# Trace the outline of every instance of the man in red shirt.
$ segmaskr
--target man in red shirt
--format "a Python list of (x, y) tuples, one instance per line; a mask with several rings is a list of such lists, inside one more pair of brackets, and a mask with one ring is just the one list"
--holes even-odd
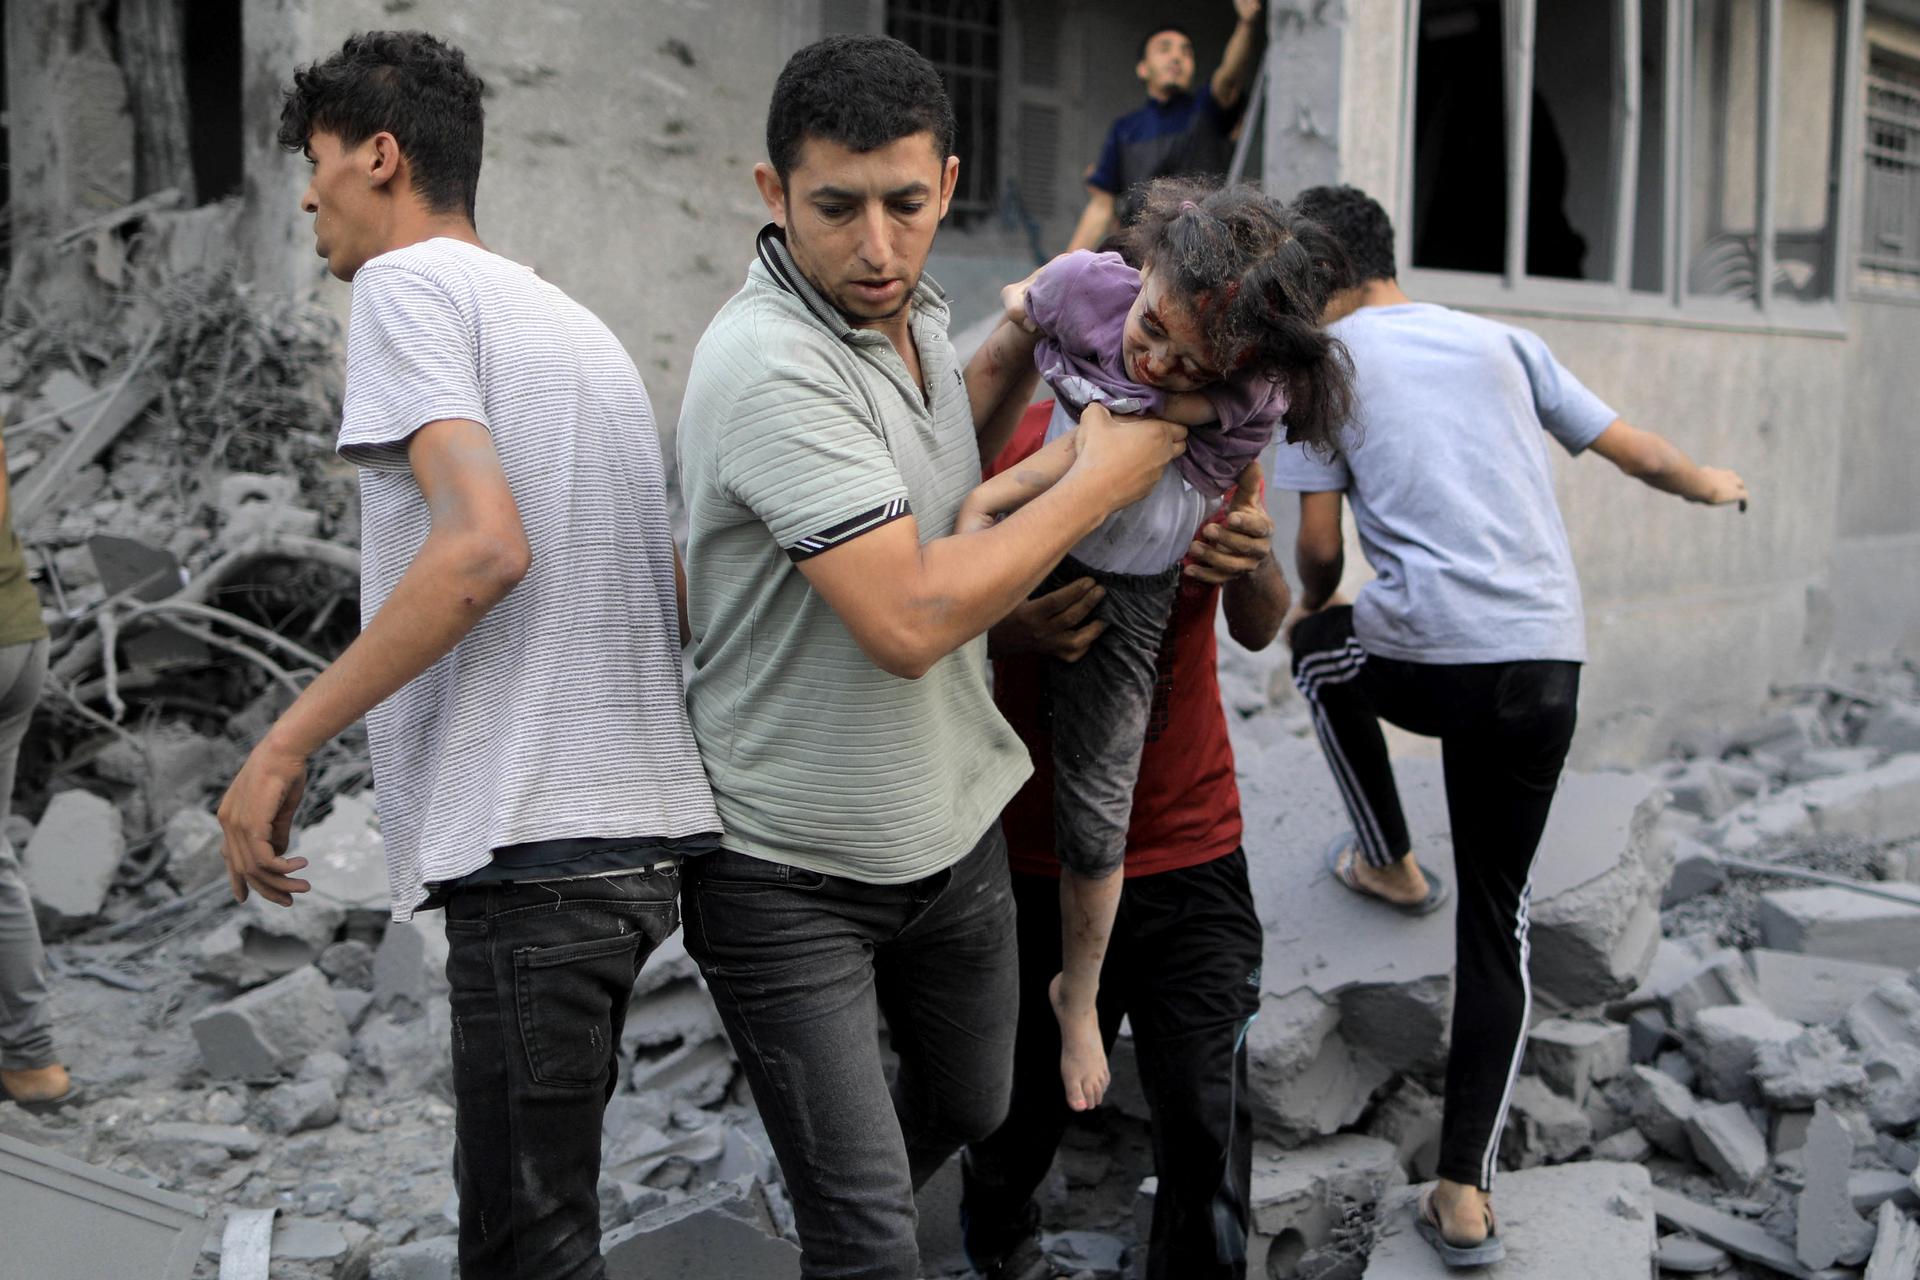
[[(1256, 483), (1198, 532), (1159, 658), (1160, 677), (1133, 803), (1124, 869), (1126, 882), (1100, 981), (1099, 1018), (1109, 1050), (1123, 1016), (1129, 1019), (1152, 1122), (1157, 1186), (1147, 1279), (1245, 1277), (1251, 1151), (1244, 1038), (1259, 1003), (1262, 934), (1249, 885), (1234, 764), (1216, 676), (1215, 608), (1223, 602), (1232, 638), (1253, 651), (1273, 641), (1289, 606), (1288, 588), (1270, 554), (1271, 527)], [(1002, 815), (1017, 908), (1021, 1003), (1010, 1114), (993, 1137), (965, 1149), (962, 1215), (969, 1257), (988, 1280), (1032, 1280), (1049, 1274), (1037, 1243), (1038, 1210), (1032, 1198), (1050, 1165), (1070, 1116), (1061, 1082), (1059, 1028), (1046, 995), (1061, 966), (1058, 863), (1054, 857), (1046, 657), (1076, 660), (1098, 636), (1099, 588), (1086, 579), (1024, 605), (990, 633), (997, 704), (1029, 749), (1036, 772)], [(1031, 408), (993, 470), (1005, 470), (1040, 448), (1051, 405)]]

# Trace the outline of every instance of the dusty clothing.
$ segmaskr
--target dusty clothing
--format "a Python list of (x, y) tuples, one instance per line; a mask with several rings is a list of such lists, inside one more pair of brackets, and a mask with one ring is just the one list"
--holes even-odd
[(1557, 506), (1543, 428), (1571, 454), (1582, 452), (1618, 415), (1559, 364), (1537, 334), (1429, 303), (1361, 308), (1329, 328), (1348, 348), (1355, 368), (1356, 410), (1337, 456), (1325, 460), (1298, 446), (1281, 446), (1271, 468), (1274, 487), (1299, 491), (1346, 491), (1364, 552), (1378, 577), (1360, 590), (1354, 606), (1354, 630), (1369, 654), (1433, 664), (1586, 659), (1584, 613), (1567, 535)]
[[(47, 1004), (47, 977), (44, 953), (31, 900), (15, 851), (0, 832), (0, 1070), (16, 1071), (43, 1068), (56, 1062)], [(44, 638), (0, 646), (0, 825), (9, 813), (17, 760), (46, 673), (48, 641)]]
[(961, 501), (980, 481), (978, 446), (961, 370), (947, 337), (947, 307), (936, 286), (924, 277), (911, 304), (911, 331), (922, 363), (925, 396), (884, 334), (849, 326), (799, 273), (781, 240), (769, 228), (742, 290), (721, 309), (696, 348), (677, 439), (681, 481), (689, 514), (689, 603), (695, 641), (688, 703), (732, 852), (880, 885), (916, 881), (956, 862), (973, 848), (1030, 770), (1025, 751), (991, 702), (982, 636), (940, 659), (918, 680), (900, 679), (878, 668), (796, 564), (912, 512), (924, 541), (950, 534)]
[(531, 270), (467, 243), (437, 238), (374, 258), (355, 277), (340, 453), (361, 468), (364, 625), (386, 600), (429, 534), (430, 512), (408, 465), (407, 442), (423, 425), (446, 419), (474, 420), (489, 429), (533, 553), (527, 577), (444, 658), (367, 715), (395, 917), (405, 919), (422, 900), (424, 881), (450, 881), (488, 864), (496, 847), (570, 838), (676, 837), (715, 832), (719, 825), (682, 702), (672, 550), (658, 442), (646, 394), (631, 360), (603, 324)]
[(1150, 98), (1137, 109), (1113, 120), (1097, 162), (1086, 178), (1089, 185), (1117, 196), (1116, 209), (1121, 226), (1132, 221), (1134, 194), (1141, 185), (1161, 176), (1224, 176), (1231, 166), (1233, 146), (1230, 136), (1242, 106), (1224, 108), (1214, 99), (1210, 82), (1203, 82), (1194, 92), (1176, 93), (1164, 101)]

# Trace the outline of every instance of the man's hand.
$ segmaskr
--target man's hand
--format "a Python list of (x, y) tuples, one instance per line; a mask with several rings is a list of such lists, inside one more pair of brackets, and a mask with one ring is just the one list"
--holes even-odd
[(294, 817), (306, 787), (306, 758), (279, 749), (270, 737), (255, 747), (219, 805), (217, 815), (223, 829), (223, 852), (235, 901), (245, 901), (250, 889), (280, 906), (292, 906), (292, 894), (308, 892), (311, 884), (292, 875), (308, 866), (306, 858), (286, 858)]
[(1027, 333), (1032, 334), (1038, 333), (1038, 329), (1027, 314), (1026, 305), (1027, 291), (1041, 270), (1037, 269), (1026, 277), (1003, 287), (1000, 294), (1005, 319)]
[(1686, 495), (1689, 501), (1709, 505), (1724, 505), (1738, 502), (1743, 511), (1750, 496), (1744, 480), (1735, 472), (1729, 469), (1713, 467), (1700, 467), (1696, 483), (1697, 487)]
[(1009, 616), (989, 630), (989, 655), (996, 658), (1031, 652), (1070, 663), (1080, 660), (1107, 626), (1101, 619), (1087, 620), (1105, 596), (1105, 590), (1091, 578), (1080, 578), (1048, 594), (1021, 603)]
[(1233, 7), (1239, 21), (1243, 23), (1253, 23), (1260, 17), (1264, 7), (1264, 0), (1233, 0)]
[(1257, 461), (1246, 468), (1237, 481), (1235, 494), (1224, 520), (1207, 524), (1190, 548), (1191, 561), (1183, 571), (1186, 576), (1211, 585), (1221, 585), (1259, 569), (1270, 559), (1273, 524), (1263, 506), (1263, 476)]
[(1102, 405), (1090, 404), (1083, 411), (1076, 439), (1077, 458), (1069, 475), (1100, 485), (1099, 491), (1117, 496), (1113, 509), (1138, 501), (1151, 492), (1166, 466), (1184, 452), (1188, 428), (1164, 420), (1133, 416), (1117, 419)]

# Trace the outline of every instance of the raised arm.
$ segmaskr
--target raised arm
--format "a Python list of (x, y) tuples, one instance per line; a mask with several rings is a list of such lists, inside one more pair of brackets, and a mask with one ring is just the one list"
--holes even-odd
[(1675, 494), (1695, 503), (1718, 505), (1738, 502), (1743, 509), (1750, 496), (1744, 481), (1735, 471), (1698, 465), (1674, 444), (1656, 433), (1633, 426), (1618, 417), (1588, 446), (1625, 474), (1663, 492)]
[(1113, 228), (1116, 198), (1114, 193), (1089, 184), (1087, 188), (1088, 200), (1068, 245), (1068, 251), (1098, 248)]
[(1019, 604), (1073, 545), (1094, 530), (1110, 513), (1148, 494), (1164, 466), (1184, 450), (1185, 429), (1156, 419), (1114, 419), (1100, 406), (1089, 406), (1080, 423), (1076, 461), (1059, 482), (989, 529), (922, 541), (912, 516), (896, 520), (798, 562), (802, 573), (835, 610), (864, 651), (883, 671), (915, 680), (941, 658), (991, 626)]
[(1223, 108), (1230, 108), (1237, 104), (1252, 78), (1259, 44), (1259, 24), (1264, 8), (1264, 0), (1232, 0), (1238, 20), (1219, 65), (1210, 80), (1213, 98)]
[(410, 437), (406, 456), (430, 511), (430, 532), (390, 595), (359, 636), (281, 715), (249, 756), (218, 808), (233, 896), (244, 901), (250, 890), (283, 906), (310, 886), (290, 874), (306, 866), (305, 859), (284, 857), (304, 783), (307, 759), (321, 746), (445, 656), (527, 573), (532, 557), (516, 505), (487, 428), (471, 421), (432, 422)]

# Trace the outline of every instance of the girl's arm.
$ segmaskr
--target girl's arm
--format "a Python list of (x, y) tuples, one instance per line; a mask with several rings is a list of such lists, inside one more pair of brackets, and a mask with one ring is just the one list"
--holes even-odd
[(1074, 463), (1076, 433), (1068, 433), (978, 486), (965, 499), (956, 518), (955, 534), (975, 532), (987, 528), (1047, 490), (1064, 477)]
[(1186, 426), (1199, 426), (1211, 424), (1221, 420), (1221, 414), (1207, 395), (1201, 392), (1171, 392), (1164, 395), (1164, 403), (1155, 415)]

